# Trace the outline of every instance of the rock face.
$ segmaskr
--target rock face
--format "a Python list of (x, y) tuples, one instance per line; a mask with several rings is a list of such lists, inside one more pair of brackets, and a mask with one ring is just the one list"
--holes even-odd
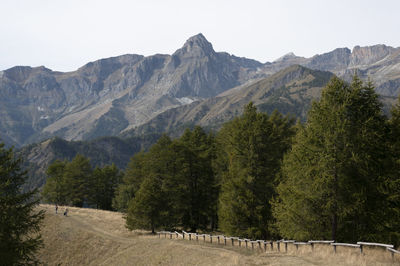
[(371, 77), (377, 86), (377, 91), (383, 95), (393, 97), (398, 95), (400, 80), (400, 49), (381, 45), (366, 47), (355, 47), (352, 52), (346, 48), (339, 48), (327, 53), (309, 58), (300, 57), (290, 53), (273, 62), (263, 64), (254, 60), (238, 57), (222, 52), (215, 52), (212, 46), (201, 33), (187, 40), (183, 46), (171, 55), (155, 55), (146, 57), (132, 54), (104, 59), (89, 63), (72, 72), (58, 72), (42, 67), (14, 67), (0, 72), (0, 138), (8, 145), (22, 146), (53, 136), (57, 136), (70, 140), (87, 140), (103, 136), (118, 135), (146, 124), (161, 114), (175, 108), (206, 100), (218, 102), (215, 96), (241, 89), (293, 65), (301, 65), (314, 70), (328, 71), (349, 80), (356, 70), (362, 78)]

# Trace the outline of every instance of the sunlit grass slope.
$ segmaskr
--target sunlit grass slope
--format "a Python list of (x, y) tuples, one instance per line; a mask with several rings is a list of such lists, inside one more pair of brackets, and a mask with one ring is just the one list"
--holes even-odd
[(399, 260), (392, 262), (390, 255), (379, 250), (371, 251), (366, 255), (361, 256), (355, 251), (338, 251), (338, 255), (333, 255), (331, 249), (327, 247), (313, 253), (307, 249), (297, 251), (293, 248), (288, 250), (288, 254), (270, 251), (266, 253), (256, 252), (236, 247), (226, 247), (222, 245), (198, 243), (194, 241), (158, 238), (145, 232), (137, 231), (131, 232), (125, 228), (125, 221), (120, 213), (88, 209), (75, 208), (69, 207), (68, 217), (63, 216), (64, 207), (59, 207), (59, 214), (55, 214), (54, 206), (45, 205), (39, 207), (47, 212), (42, 229), (42, 234), (45, 246), (39, 253), (39, 257), (45, 265), (177, 265), (325, 265), (399, 265)]

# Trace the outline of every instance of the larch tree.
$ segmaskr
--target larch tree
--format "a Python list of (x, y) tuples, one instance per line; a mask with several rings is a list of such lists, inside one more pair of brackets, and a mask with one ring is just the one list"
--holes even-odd
[(254, 238), (271, 238), (273, 233), (271, 229), (273, 222), (271, 211), (270, 201), (274, 195), (275, 177), (280, 168), (280, 165), (283, 155), (290, 146), (290, 140), (293, 134), (293, 120), (282, 116), (275, 111), (271, 116), (257, 112), (256, 107), (251, 103), (246, 106), (242, 116), (225, 125), (217, 137), (223, 146), (227, 172), (222, 174), (222, 183), (219, 201), (219, 224), (221, 229), (228, 234)]
[(283, 237), (299, 240), (320, 239), (331, 239), (341, 241), (377, 241), (384, 229), (379, 225), (384, 223), (385, 196), (379, 188), (383, 181), (382, 178), (385, 174), (384, 163), (387, 158), (385, 136), (387, 132), (386, 119), (382, 112), (382, 107), (371, 83), (364, 85), (356, 76), (350, 85), (335, 77), (329, 83), (323, 90), (320, 101), (314, 102), (308, 115), (308, 122), (299, 129), (294, 141), (293, 147), (284, 160), (281, 175), (282, 180), (277, 189), (279, 195), (273, 202), (273, 210), (278, 230)]

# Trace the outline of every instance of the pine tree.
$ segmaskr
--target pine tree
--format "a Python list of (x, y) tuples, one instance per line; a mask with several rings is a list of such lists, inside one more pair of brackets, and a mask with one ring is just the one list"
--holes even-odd
[(35, 209), (40, 200), (34, 198), (36, 190), (25, 193), (21, 192), (21, 187), (27, 179), (27, 173), (21, 170), (21, 159), (14, 158), (14, 153), (12, 149), (5, 149), (3, 143), (0, 143), (0, 260), (2, 265), (21, 265), (34, 264), (38, 263), (34, 253), (43, 245), (39, 232), (41, 222), (44, 216), (44, 212)]
[(350, 86), (337, 78), (333, 78), (323, 91), (320, 102), (314, 102), (308, 116), (308, 120), (305, 126), (301, 127), (295, 139), (291, 152), (285, 157), (281, 175), (282, 180), (277, 190), (280, 196), (274, 201), (273, 212), (277, 220), (276, 224), (282, 237), (303, 240), (318, 238), (323, 239), (332, 239), (340, 241), (376, 241), (379, 237), (383, 230), (379, 225), (383, 223), (385, 201), (382, 192), (378, 189), (382, 183), (382, 177), (385, 173), (384, 162), (387, 156), (385, 152), (385, 141), (386, 125), (381, 106), (372, 84), (363, 85), (356, 76)]
[(219, 219), (221, 229), (227, 233), (234, 235), (256, 238), (270, 238), (272, 234), (271, 229), (272, 219), (270, 201), (274, 194), (275, 176), (280, 168), (280, 162), (285, 152), (290, 146), (290, 139), (293, 133), (292, 126), (293, 121), (287, 117), (283, 117), (276, 112), (270, 116), (257, 112), (255, 105), (251, 103), (245, 107), (244, 115), (225, 125), (219, 134), (218, 138), (223, 147), (227, 171), (222, 176), (222, 184), (219, 202)]

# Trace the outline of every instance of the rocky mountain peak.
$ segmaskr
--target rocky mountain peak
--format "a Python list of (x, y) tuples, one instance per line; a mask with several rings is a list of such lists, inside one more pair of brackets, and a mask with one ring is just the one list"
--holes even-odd
[(275, 62), (280, 62), (296, 58), (298, 57), (292, 52), (290, 52), (286, 54), (279, 58), (274, 61)]
[(205, 38), (203, 34), (200, 33), (196, 35), (189, 38), (185, 43), (182, 48), (176, 51), (174, 55), (180, 54), (181, 55), (189, 54), (192, 56), (197, 57), (201, 57), (216, 53), (215, 52), (211, 43)]

